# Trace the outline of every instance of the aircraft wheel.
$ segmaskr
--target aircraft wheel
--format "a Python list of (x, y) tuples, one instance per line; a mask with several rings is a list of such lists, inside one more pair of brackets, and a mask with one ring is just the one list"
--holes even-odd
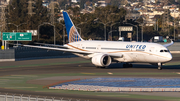
[(160, 66), (158, 66), (158, 70), (162, 70), (162, 67)]

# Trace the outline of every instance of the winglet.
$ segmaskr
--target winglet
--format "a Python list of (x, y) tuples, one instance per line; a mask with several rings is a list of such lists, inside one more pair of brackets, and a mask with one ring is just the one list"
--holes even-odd
[(65, 23), (67, 33), (68, 37), (69, 43), (72, 42), (83, 41), (83, 40), (79, 34), (72, 21), (67, 13), (68, 12), (63, 12), (63, 15)]
[(168, 47), (174, 44), (174, 43), (171, 39), (171, 43), (163, 45), (164, 47)]

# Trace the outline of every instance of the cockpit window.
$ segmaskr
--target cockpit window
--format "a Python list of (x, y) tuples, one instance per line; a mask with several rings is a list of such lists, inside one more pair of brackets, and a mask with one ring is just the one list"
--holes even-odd
[(169, 50), (160, 50), (160, 52), (169, 52)]

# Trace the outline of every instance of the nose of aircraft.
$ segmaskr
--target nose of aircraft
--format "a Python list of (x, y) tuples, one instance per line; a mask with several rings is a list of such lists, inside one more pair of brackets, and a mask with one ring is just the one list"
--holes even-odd
[(172, 60), (172, 56), (170, 52), (167, 56), (168, 57), (167, 61), (171, 61)]

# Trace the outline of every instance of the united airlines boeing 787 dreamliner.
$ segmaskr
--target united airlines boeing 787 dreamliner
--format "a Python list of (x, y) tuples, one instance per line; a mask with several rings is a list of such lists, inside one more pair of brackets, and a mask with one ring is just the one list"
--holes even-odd
[(70, 52), (74, 54), (87, 59), (91, 59), (92, 63), (93, 64), (98, 67), (105, 67), (109, 66), (112, 62), (120, 62), (127, 63), (122, 66), (125, 67), (132, 67), (132, 63), (138, 62), (139, 63), (149, 63), (155, 65), (157, 65), (159, 70), (162, 69), (162, 64), (168, 62), (172, 59), (172, 56), (167, 47), (173, 44), (173, 42), (170, 43), (165, 45), (162, 45), (154, 43), (134, 42), (129, 42), (109, 41), (96, 41), (92, 40), (92, 41), (87, 40), (87, 41), (82, 39), (74, 25), (69, 16), (67, 12), (63, 12), (64, 19), (68, 37), (69, 43), (62, 46), (67, 48), (65, 49), (61, 48), (57, 48), (38, 46), (25, 45), (23, 46), (30, 47), (40, 48), (47, 49), (56, 50)]

